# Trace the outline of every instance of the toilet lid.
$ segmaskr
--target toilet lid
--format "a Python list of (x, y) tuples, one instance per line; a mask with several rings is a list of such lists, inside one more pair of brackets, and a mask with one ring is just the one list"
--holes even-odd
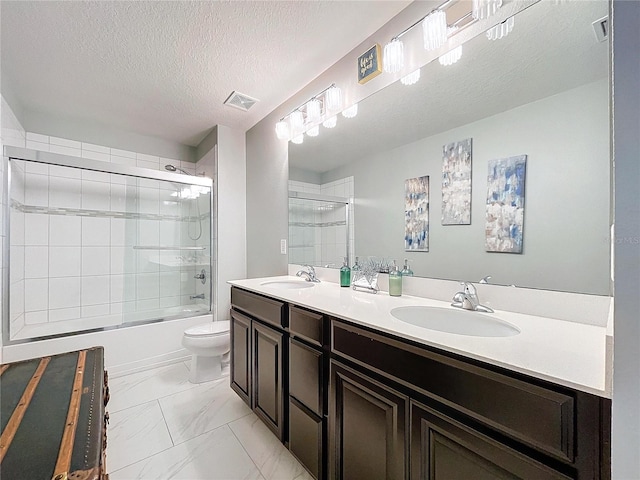
[(221, 335), (228, 334), (230, 329), (230, 321), (218, 321), (214, 322), (209, 322), (191, 327), (185, 330), (185, 335), (190, 336), (195, 336), (199, 337), (208, 336), (216, 336)]

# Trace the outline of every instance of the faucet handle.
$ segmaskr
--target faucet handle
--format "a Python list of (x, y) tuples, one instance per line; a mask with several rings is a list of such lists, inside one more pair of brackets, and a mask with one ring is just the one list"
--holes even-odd
[(488, 275), (484, 277), (477, 283), (484, 284), (488, 284), (490, 279), (493, 277), (490, 275)]
[(472, 283), (467, 281), (464, 281), (459, 284), (463, 286), (464, 286), (464, 293), (467, 295), (477, 295), (477, 292), (475, 287)]

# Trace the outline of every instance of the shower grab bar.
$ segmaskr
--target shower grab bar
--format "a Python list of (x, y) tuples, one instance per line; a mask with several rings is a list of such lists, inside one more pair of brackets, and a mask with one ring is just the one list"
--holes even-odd
[(133, 246), (133, 250), (200, 250), (204, 250), (208, 247), (202, 246), (193, 246), (189, 247), (179, 246)]

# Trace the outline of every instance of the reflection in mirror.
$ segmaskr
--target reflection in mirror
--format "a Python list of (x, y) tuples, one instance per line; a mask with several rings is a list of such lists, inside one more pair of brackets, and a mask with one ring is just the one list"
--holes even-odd
[[(499, 40), (491, 41), (483, 34), (465, 43), (463, 56), (456, 64), (444, 67), (435, 61), (423, 67), (420, 82), (409, 87), (397, 82), (361, 102), (359, 115), (352, 119), (341, 118), (336, 129), (323, 129), (319, 137), (307, 137), (303, 145), (289, 145), (290, 180), (322, 185), (344, 177), (353, 177), (355, 254), (361, 257), (376, 256), (408, 260), (416, 276), (477, 281), (490, 274), (491, 283), (603, 295), (609, 295), (610, 233), (610, 176), (608, 86), (608, 44), (597, 40), (591, 23), (608, 15), (608, 3), (604, 1), (578, 2), (538, 2), (517, 15), (512, 33)], [(489, 161), (522, 155), (527, 155), (523, 245), (522, 253), (490, 253), (485, 250), (485, 219)], [(472, 138), (471, 225), (443, 225), (441, 221), (443, 146)], [(429, 175), (429, 251), (404, 251), (404, 180)]]
[(353, 247), (353, 227), (351, 218), (353, 209), (350, 199), (353, 191), (353, 178), (345, 178), (323, 185), (319, 185), (307, 182), (290, 181), (289, 204), (289, 263), (319, 267), (339, 268), (346, 257), (350, 265)]

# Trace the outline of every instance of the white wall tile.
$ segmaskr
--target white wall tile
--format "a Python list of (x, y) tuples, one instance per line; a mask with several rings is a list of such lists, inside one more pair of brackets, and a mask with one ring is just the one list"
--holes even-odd
[(102, 172), (86, 170), (81, 170), (81, 180), (87, 180), (99, 182), (110, 183), (111, 178), (112, 174)]
[(111, 163), (121, 165), (126, 165), (135, 166), (135, 162), (136, 162), (135, 158), (125, 157), (111, 154), (110, 159)]
[(87, 305), (108, 304), (110, 300), (110, 275), (90, 276), (82, 276), (81, 297), (81, 305), (83, 306)]
[(81, 183), (82, 187), (81, 204), (83, 209), (109, 211), (110, 207), (110, 184), (108, 183), (83, 180)]
[(82, 158), (84, 158), (94, 160), (107, 162), (111, 162), (111, 157), (109, 153), (105, 153), (97, 152), (89, 150), (85, 150), (83, 149), (81, 153)]
[(136, 166), (141, 168), (145, 168), (155, 170), (159, 170), (160, 168), (159, 164), (158, 162), (154, 162), (141, 160), (136, 160)]
[(82, 246), (82, 276), (108, 275), (110, 272), (110, 247), (86, 247)]
[(49, 179), (48, 175), (35, 174), (27, 172), (25, 180), (25, 204), (32, 206), (41, 206), (45, 207), (48, 206), (48, 197)]
[(112, 150), (108, 147), (102, 146), (89, 143), (82, 142), (81, 149), (82, 147), (83, 152), (86, 151), (90, 151), (110, 155), (111, 151)]
[(110, 275), (110, 302), (129, 302), (135, 300), (136, 275), (130, 274), (132, 275)]
[(49, 206), (56, 208), (81, 208), (81, 184), (80, 180), (73, 178), (67, 178), (50, 176), (49, 181)]
[(57, 145), (53, 144), (50, 144), (49, 151), (52, 153), (78, 157), (81, 157), (81, 148), (75, 148), (64, 146)]
[(81, 314), (82, 318), (86, 318), (100, 316), (105, 316), (110, 314), (110, 306), (107, 302), (106, 304), (92, 305), (86, 305), (81, 307)]
[(26, 132), (26, 139), (28, 140), (40, 142), (49, 144), (49, 136), (35, 133), (31, 132)]
[(60, 215), (51, 215), (49, 221), (50, 227), (49, 244), (52, 246), (81, 246), (81, 218), (72, 216)]
[(159, 164), (159, 156), (150, 155), (141, 153), (136, 153), (136, 160), (141, 161), (150, 162), (154, 163)]
[(26, 148), (34, 150), (43, 151), (49, 151), (50, 147), (48, 143), (44, 143), (40, 142), (27, 140), (26, 143)]
[(111, 219), (109, 218), (95, 217), (82, 217), (81, 221), (82, 235), (82, 246), (109, 246), (110, 242), (110, 233)]
[(49, 308), (55, 309), (58, 308), (80, 307), (80, 300), (81, 278), (77, 277), (70, 277), (68, 278), (51, 278), (49, 281)]
[(29, 161), (25, 163), (26, 174), (34, 174), (49, 175), (49, 165), (47, 164)]
[(48, 322), (48, 310), (41, 310), (43, 311), (38, 311), (26, 312), (24, 317), (26, 325), (30, 325), (46, 323)]
[(48, 309), (48, 287), (49, 279), (25, 279), (24, 283), (25, 287), (25, 312), (44, 310)]
[(156, 187), (155, 189), (141, 187), (138, 189), (139, 195), (139, 213), (144, 214), (159, 214), (159, 191)]
[(155, 220), (140, 220), (138, 227), (139, 229), (138, 234), (138, 238), (140, 245), (145, 245), (150, 246), (159, 244), (159, 221)]
[(155, 310), (159, 308), (159, 299), (157, 298), (153, 298), (155, 299), (141, 300), (135, 302), (136, 310), (138, 311), (142, 311)]
[[(25, 261), (24, 272), (25, 278), (48, 278), (48, 264), (49, 266), (48, 258), (49, 254), (47, 246), (30, 246), (25, 248)], [(16, 267), (12, 264), (12, 270)]]
[(10, 225), (11, 237), (10, 242), (11, 246), (25, 244), (26, 240), (26, 220), (32, 214), (26, 215), (17, 211), (11, 209), (10, 218)]
[(175, 271), (171, 272), (161, 272), (159, 278), (159, 294), (161, 298), (165, 297), (176, 296), (180, 294), (181, 280), (180, 282), (181, 277), (180, 272)]
[(20, 281), (10, 286), (10, 319), (15, 320), (18, 316), (23, 315), (24, 311), (24, 281)]
[(82, 170), (78, 168), (67, 167), (54, 165), (49, 165), (49, 175), (51, 176), (60, 177), (68, 179), (77, 179), (81, 178), (81, 174)]
[(23, 148), (26, 148), (26, 143), (24, 139), (16, 137), (10, 137), (8, 138), (4, 138), (2, 139), (2, 143), (6, 146), (11, 146)]
[(114, 148), (110, 148), (110, 152), (112, 156), (117, 156), (132, 159), (136, 159), (136, 153), (131, 151), (122, 150)]
[[(39, 245), (49, 245), (49, 216), (44, 214), (28, 214), (24, 216), (24, 241), (25, 245), (30, 245), (34, 246)], [(14, 234), (12, 231), (12, 237)]]
[(135, 251), (129, 246), (112, 246), (110, 248), (110, 272), (112, 275), (117, 274), (121, 274), (136, 273), (136, 261), (137, 257)]
[(80, 307), (74, 307), (70, 308), (49, 309), (49, 321), (52, 322), (59, 321), (72, 320), (81, 318), (81, 312)]
[(49, 144), (77, 149), (81, 149), (82, 145), (81, 142), (64, 138), (49, 136)]
[(159, 298), (159, 274), (138, 274), (136, 277), (136, 288), (137, 300), (155, 299)]
[(12, 286), (16, 283), (22, 281), (24, 278), (25, 267), (24, 269), (25, 261), (25, 247), (16, 245), (11, 247), (10, 250), (10, 286)]
[(60, 247), (51, 246), (49, 249), (49, 277), (62, 277), (81, 276), (81, 247), (77, 246), (58, 246)]

